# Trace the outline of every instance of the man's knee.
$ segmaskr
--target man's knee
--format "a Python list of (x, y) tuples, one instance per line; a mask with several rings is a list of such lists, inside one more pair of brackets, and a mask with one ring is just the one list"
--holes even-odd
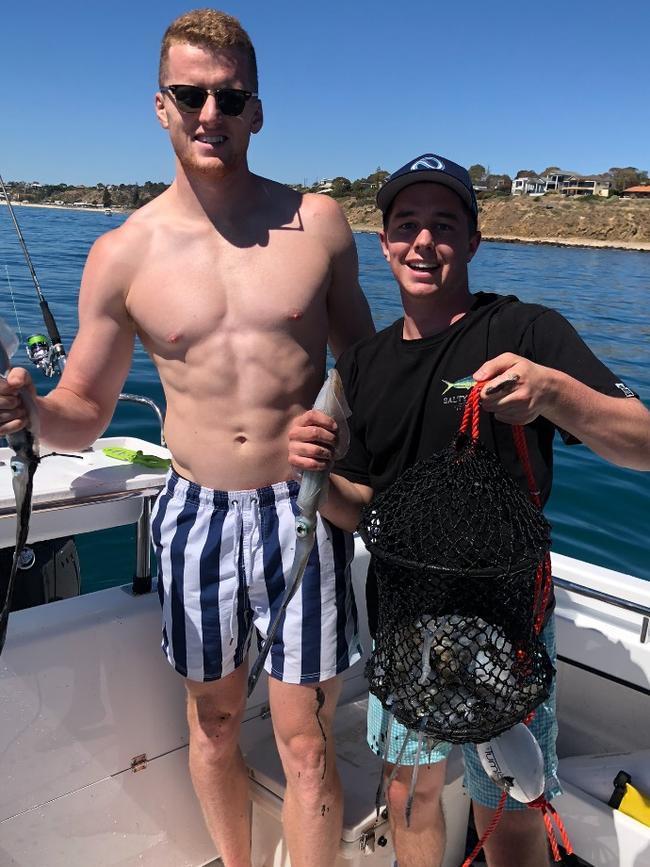
[[(298, 784), (302, 787), (313, 788), (320, 788), (327, 772), (327, 762), (330, 757), (327, 747), (327, 741), (320, 732), (299, 733), (284, 739), (280, 751), (288, 783)], [(332, 763), (334, 758), (332, 754)]]
[(207, 684), (187, 683), (187, 713), (190, 732), (190, 743), (193, 750), (200, 750), (208, 761), (211, 757), (217, 760), (237, 751), (240, 727), (245, 705), (245, 692), (238, 688), (238, 684), (232, 682), (227, 684), (223, 681)]
[(283, 684), (275, 681), (271, 681), (271, 707), (276, 740), (288, 780), (307, 778), (317, 780), (324, 776), (329, 766), (334, 766), (335, 754), (333, 743), (332, 727), (340, 686), (339, 679), (332, 679), (324, 683), (308, 687), (292, 684)]
[[(407, 825), (407, 809), (409, 814), (408, 826), (410, 830), (416, 833), (419, 829), (436, 824), (437, 817), (442, 813), (441, 799), (445, 778), (445, 761), (433, 765), (420, 767), (412, 801), (409, 806), (413, 770), (412, 766), (401, 766), (396, 776), (387, 787), (386, 796), (391, 822), (397, 827)], [(386, 777), (390, 776), (390, 770), (387, 770)]]

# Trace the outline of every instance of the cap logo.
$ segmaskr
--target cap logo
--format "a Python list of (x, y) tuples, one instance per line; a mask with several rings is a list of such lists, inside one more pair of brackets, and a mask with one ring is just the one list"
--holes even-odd
[(445, 171), (445, 164), (439, 159), (431, 155), (419, 159), (411, 165), (410, 170), (412, 171), (426, 169)]

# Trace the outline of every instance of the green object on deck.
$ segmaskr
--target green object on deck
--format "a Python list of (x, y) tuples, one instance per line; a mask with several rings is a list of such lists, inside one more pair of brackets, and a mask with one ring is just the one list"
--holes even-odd
[(103, 453), (107, 456), (114, 459), (158, 469), (168, 469), (171, 463), (170, 459), (163, 458), (158, 456), (144, 453), (140, 450), (135, 450), (117, 446), (115, 447), (106, 447), (102, 449)]

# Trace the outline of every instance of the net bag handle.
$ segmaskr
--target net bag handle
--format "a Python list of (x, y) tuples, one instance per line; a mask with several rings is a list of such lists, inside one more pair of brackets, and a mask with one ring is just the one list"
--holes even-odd
[[(550, 594), (552, 582), (550, 555), (547, 554), (537, 571), (535, 583), (535, 592), (533, 605), (535, 634), (539, 635), (543, 628), (545, 612)], [(542, 505), (540, 492), (535, 480), (530, 459), (523, 426), (519, 425), (512, 425), (511, 429), (517, 453), (525, 475), (529, 494), (533, 503), (541, 510)], [(486, 382), (477, 382), (470, 391), (466, 400), (463, 418), (458, 432), (469, 436), (474, 444), (479, 441), (480, 399), (481, 391)]]

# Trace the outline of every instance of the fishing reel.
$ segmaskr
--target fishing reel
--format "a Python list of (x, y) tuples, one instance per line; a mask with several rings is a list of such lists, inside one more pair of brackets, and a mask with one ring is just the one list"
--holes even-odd
[(37, 334), (29, 337), (26, 343), (26, 349), (29, 359), (49, 378), (61, 373), (59, 361), (59, 354), (56, 349), (49, 341), (47, 337), (41, 334)]

